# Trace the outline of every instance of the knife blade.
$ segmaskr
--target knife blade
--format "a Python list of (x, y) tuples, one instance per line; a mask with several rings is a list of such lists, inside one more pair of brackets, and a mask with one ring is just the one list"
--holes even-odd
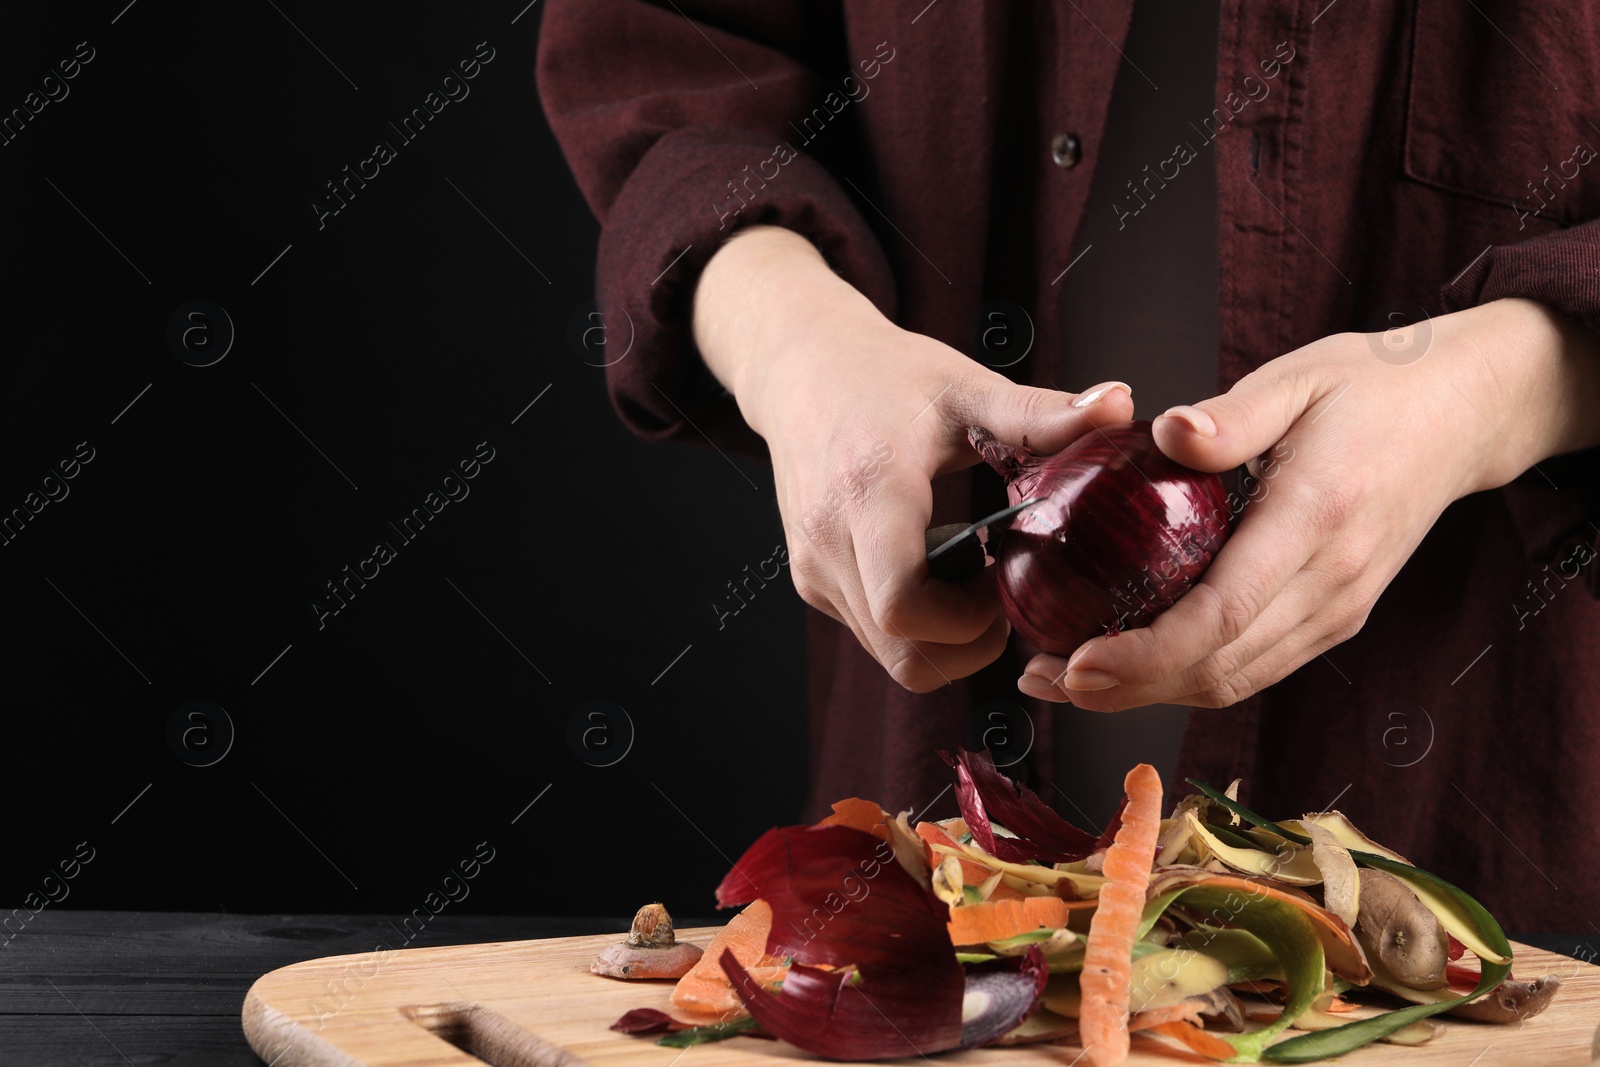
[(1044, 497), (1035, 497), (1003, 509), (970, 525), (948, 524), (926, 530), (927, 561), (930, 575), (946, 580), (958, 581), (978, 572), (985, 566), (987, 557), (985, 532), (992, 526), (1004, 522), (1043, 501)]

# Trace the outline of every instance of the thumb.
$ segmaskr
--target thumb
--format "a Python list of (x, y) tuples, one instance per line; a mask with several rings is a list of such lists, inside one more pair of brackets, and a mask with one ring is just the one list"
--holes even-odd
[(1092, 428), (1131, 420), (1133, 409), (1130, 387), (1123, 382), (1107, 382), (1076, 393), (1020, 385), (1004, 380), (975, 392), (957, 415), (964, 439), (966, 426), (982, 426), (1002, 442), (1015, 448), (1025, 445), (1036, 454), (1057, 453)]
[(1304, 387), (1286, 376), (1256, 372), (1240, 380), (1229, 392), (1192, 405), (1173, 406), (1153, 421), (1153, 435), (1161, 451), (1176, 462), (1198, 470), (1221, 473), (1236, 468), (1261, 455), (1281, 441), (1307, 408), (1308, 399)]

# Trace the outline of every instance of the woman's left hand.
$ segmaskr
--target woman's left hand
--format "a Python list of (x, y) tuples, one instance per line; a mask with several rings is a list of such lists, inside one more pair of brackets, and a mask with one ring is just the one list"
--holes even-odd
[(1038, 654), (1018, 684), (1029, 695), (1105, 712), (1163, 702), (1223, 708), (1259, 691), (1358, 632), (1381, 594), (1450, 502), (1474, 492), (1499, 487), (1549, 456), (1600, 443), (1600, 340), (1587, 328), (1532, 300), (1503, 299), (1382, 334), (1351, 333), (1328, 336), (1261, 366), (1222, 396), (1168, 411), (1154, 422), (1155, 439), (1168, 457), (1197, 469), (1223, 473), (1249, 461), (1259, 480), (1233, 534), (1198, 584), (1147, 627), (1089, 640), (1068, 658)]

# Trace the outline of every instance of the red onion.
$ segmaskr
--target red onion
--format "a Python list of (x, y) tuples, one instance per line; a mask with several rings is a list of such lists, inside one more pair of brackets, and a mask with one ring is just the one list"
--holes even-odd
[(1198, 581), (1233, 528), (1235, 514), (1221, 475), (1190, 470), (1165, 456), (1156, 445), (1148, 420), (1093, 429), (1057, 454), (1046, 456), (1004, 445), (982, 426), (969, 428), (969, 440), (991, 466), (1005, 478), (1011, 504), (1036, 496), (1045, 500), (1016, 516), (1002, 537), (997, 556), (997, 571), (1003, 608), (1016, 629), (1043, 652), (1067, 656), (1089, 638), (1147, 625)]

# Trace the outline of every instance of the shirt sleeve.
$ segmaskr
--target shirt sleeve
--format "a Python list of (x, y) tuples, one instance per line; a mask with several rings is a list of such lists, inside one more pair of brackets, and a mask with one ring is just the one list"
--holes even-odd
[[(716, 385), (695, 348), (690, 327), (691, 297), (702, 268), (724, 240), (743, 225), (778, 224), (810, 238), (834, 269), (892, 318), (896, 287), (881, 244), (831, 172), (815, 159), (792, 148), (788, 121), (811, 110), (829, 94), (828, 76), (847, 74), (839, 8), (806, 0), (748, 5), (682, 0), (662, 7), (644, 0), (549, 0), (542, 22), (537, 68), (539, 93), (546, 115), (585, 197), (602, 225), (597, 261), (596, 300), (609, 344), (628, 348), (606, 371), (609, 394), (624, 423), (644, 438), (705, 438), (722, 448), (765, 457), (765, 444), (744, 423), (731, 396)], [(827, 51), (839, 53), (838, 71), (814, 69), (798, 56), (814, 53), (818, 26), (839, 27)]]
[[(1442, 305), (1448, 313), (1501, 298), (1516, 297), (1536, 300), (1578, 319), (1590, 329), (1600, 331), (1600, 219), (1509, 245), (1491, 246), (1441, 290)], [(1531, 562), (1571, 581), (1580, 575), (1592, 596), (1600, 597), (1600, 565), (1593, 562), (1600, 551), (1600, 448), (1593, 448), (1546, 459), (1501, 489)], [(1542, 569), (1529, 575), (1537, 581), (1546, 577)]]

